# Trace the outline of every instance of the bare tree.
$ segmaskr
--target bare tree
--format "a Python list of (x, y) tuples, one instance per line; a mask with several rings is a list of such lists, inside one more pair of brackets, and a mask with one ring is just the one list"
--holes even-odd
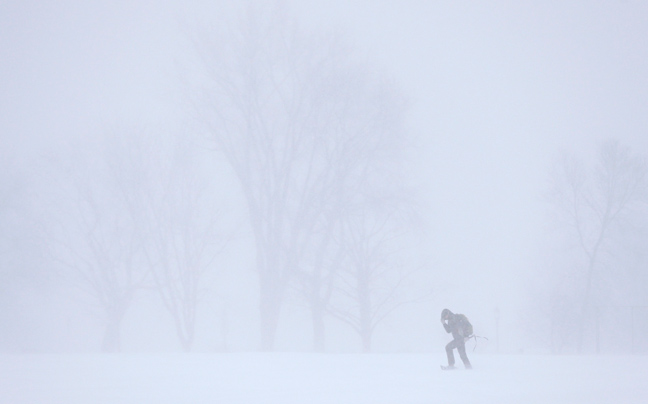
[(337, 288), (336, 281), (345, 258), (352, 249), (353, 242), (341, 235), (345, 233), (348, 219), (346, 213), (354, 209), (358, 211), (373, 209), (367, 200), (359, 201), (357, 197), (362, 190), (386, 192), (391, 200), (396, 200), (399, 193), (406, 194), (398, 182), (401, 153), (409, 144), (401, 126), (403, 121), (403, 103), (397, 95), (387, 89), (383, 83), (372, 82), (367, 75), (352, 77), (353, 71), (347, 71), (344, 82), (330, 100), (332, 105), (329, 123), (336, 128), (331, 129), (328, 136), (336, 142), (330, 142), (331, 149), (327, 151), (328, 181), (323, 188), (319, 199), (323, 208), (315, 227), (312, 245), (299, 269), (298, 286), (300, 293), (308, 304), (311, 311), (313, 326), (313, 349), (322, 352), (325, 348), (324, 317), (329, 313), (331, 298)]
[(336, 293), (338, 297), (335, 303), (328, 307), (328, 312), (338, 319), (350, 325), (360, 336), (364, 353), (371, 351), (374, 332), (380, 323), (395, 310), (405, 304), (417, 301), (420, 297), (415, 298), (402, 295), (402, 285), (417, 271), (404, 258), (406, 235), (412, 230), (408, 224), (408, 207), (399, 196), (374, 194), (361, 196), (363, 200), (345, 214), (340, 231), (338, 242), (344, 245), (345, 257), (343, 264), (337, 274)]
[(201, 295), (206, 292), (206, 273), (214, 268), (214, 260), (222, 250), (224, 243), (218, 232), (221, 224), (218, 220), (217, 191), (207, 179), (213, 172), (205, 163), (203, 150), (193, 143), (190, 138), (179, 133), (152, 133), (141, 131), (133, 136), (114, 134), (111, 139), (110, 171), (118, 180), (127, 215), (136, 226), (141, 263), (149, 276), (146, 287), (157, 290), (165, 307), (172, 316), (177, 335), (184, 351), (190, 351), (194, 343), (197, 311)]
[[(354, 158), (353, 151), (379, 122), (386, 122), (398, 114), (387, 114), (380, 119), (374, 119), (387, 108), (376, 108), (377, 98), (366, 104), (353, 104), (359, 97), (347, 98), (346, 86), (357, 89), (353, 81), (359, 77), (347, 50), (332, 39), (309, 36), (299, 29), (278, 9), (263, 13), (260, 8), (250, 9), (240, 24), (217, 38), (204, 36), (195, 43), (210, 82), (196, 103), (200, 118), (207, 126), (212, 139), (234, 170), (246, 201), (256, 248), (256, 266), (260, 286), (261, 350), (272, 350), (282, 305), (288, 288), (308, 252), (326, 249), (326, 237), (313, 240), (316, 229), (330, 203), (334, 183), (338, 180), (330, 154), (343, 152), (346, 156), (343, 163), (347, 164)], [(324, 242), (324, 247), (314, 248), (313, 242)], [(372, 111), (359, 113), (364, 107)]]
[(173, 317), (177, 335), (182, 345), (184, 351), (190, 351), (194, 343), (197, 311), (201, 296), (206, 292), (205, 276), (208, 271), (215, 269), (214, 260), (222, 252), (226, 240), (219, 233), (220, 229), (218, 220), (219, 214), (214, 198), (215, 194), (197, 164), (197, 151), (190, 149), (186, 143), (176, 142), (170, 149), (170, 155), (156, 158), (158, 164), (154, 170), (161, 176), (150, 187), (146, 198), (147, 204), (146, 242), (145, 251), (150, 272), (155, 285), (166, 308)]
[(54, 212), (57, 218), (57, 229), (49, 229), (52, 255), (67, 268), (71, 270), (72, 276), (87, 293), (106, 323), (101, 349), (105, 352), (116, 352), (121, 349), (120, 336), (120, 326), (138, 288), (144, 286), (146, 274), (142, 267), (141, 254), (142, 242), (136, 225), (129, 213), (123, 197), (125, 184), (109, 169), (107, 156), (98, 153), (70, 159), (71, 164), (59, 162), (59, 166), (66, 175), (69, 186), (63, 188), (66, 202), (72, 201), (74, 206), (63, 206), (60, 212)]
[(581, 320), (577, 344), (578, 351), (582, 349), (583, 337), (584, 319), (594, 301), (595, 285), (603, 289), (603, 284), (597, 282), (605, 268), (605, 262), (611, 260), (610, 249), (626, 228), (636, 222), (638, 210), (647, 202), (648, 169), (644, 158), (615, 141), (609, 141), (602, 144), (595, 167), (589, 170), (573, 158), (568, 158), (563, 161), (560, 175), (554, 179), (554, 202), (559, 216), (565, 225), (581, 256), (578, 267), (569, 277), (579, 282), (579, 286), (572, 283), (578, 289), (570, 291), (572, 296), (580, 296), (579, 313)]
[(325, 316), (327, 315), (335, 283), (336, 274), (340, 267), (344, 256), (344, 251), (341, 246), (335, 243), (334, 231), (339, 228), (339, 222), (336, 218), (325, 216), (329, 220), (323, 220), (327, 223), (324, 228), (314, 233), (312, 249), (301, 264), (297, 274), (295, 284), (298, 297), (305, 300), (311, 313), (313, 336), (313, 352), (324, 352), (326, 347)]
[(53, 250), (57, 259), (69, 269), (106, 319), (106, 329), (101, 349), (111, 352), (120, 350), (119, 327), (139, 288), (156, 289), (173, 318), (178, 336), (184, 350), (190, 350), (194, 341), (196, 313), (200, 295), (206, 290), (204, 273), (213, 268), (212, 261), (222, 249), (223, 243), (217, 233), (216, 191), (205, 183), (209, 169), (200, 166), (199, 149), (182, 138), (144, 131), (116, 129), (107, 133), (98, 145), (86, 144), (76, 149), (84, 152), (69, 160), (75, 164), (59, 163), (71, 183), (62, 199), (74, 202), (72, 207), (66, 205), (62, 210), (73, 209), (58, 217), (58, 231), (52, 232)]

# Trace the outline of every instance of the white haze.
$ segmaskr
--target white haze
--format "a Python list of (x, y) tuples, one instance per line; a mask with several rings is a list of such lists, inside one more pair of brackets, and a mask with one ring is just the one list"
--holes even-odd
[[(437, 320), (443, 307), (467, 315), (483, 340), (477, 340), (479, 352), (550, 352), (553, 347), (536, 334), (538, 324), (548, 324), (544, 286), (556, 272), (545, 267), (567, 265), (559, 258), (567, 246), (555, 246), (550, 203), (546, 199), (555, 162), (564, 151), (590, 162), (604, 141), (613, 138), (642, 156), (648, 153), (648, 5), (638, 1), (463, 2), (459, 1), (295, 1), (284, 3), (286, 15), (305, 32), (339, 35), (352, 56), (403, 94), (407, 104), (403, 125), (412, 145), (403, 156), (404, 185), (417, 197), (418, 220), (405, 244), (406, 264), (420, 271), (399, 291), (403, 304), (375, 328), (372, 351), (390, 353), (442, 352), (448, 338)], [(186, 168), (208, 196), (200, 211), (207, 215), (217, 212), (217, 237), (225, 246), (210, 264), (197, 310), (194, 351), (257, 351), (260, 342), (258, 277), (255, 268), (255, 247), (243, 196), (233, 172), (215, 148), (195, 112), (193, 91), (203, 78), (192, 38), (214, 33), (240, 19), (245, 6), (235, 1), (137, 1), (110, 2), (56, 1), (3, 2), (0, 6), (0, 243), (0, 352), (100, 352), (105, 324), (87, 291), (60, 261), (70, 258), (51, 242), (65, 236), (69, 245), (82, 246), (84, 233), (70, 230), (81, 214), (75, 181), (85, 177), (92, 186), (112, 181), (104, 164), (120, 167), (124, 149), (162, 174), (179, 148), (191, 149)], [(171, 317), (153, 286), (139, 290), (119, 327), (122, 352), (178, 352), (182, 349)], [(313, 346), (309, 308), (293, 294), (288, 294), (281, 311), (274, 350), (306, 353)], [(326, 317), (326, 352), (362, 352), (361, 340), (346, 324)], [(646, 306), (644, 282), (630, 301), (616, 301), (608, 305)], [(114, 194), (103, 188), (98, 203), (108, 205)], [(133, 149), (138, 143), (147, 152), (139, 156)], [(111, 143), (127, 145), (111, 153)], [(611, 343), (611, 351), (628, 352)]]

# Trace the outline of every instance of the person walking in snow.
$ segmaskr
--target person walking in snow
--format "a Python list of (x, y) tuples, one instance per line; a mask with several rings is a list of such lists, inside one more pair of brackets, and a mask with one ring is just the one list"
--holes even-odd
[(472, 326), (465, 315), (452, 313), (449, 309), (444, 309), (441, 314), (441, 321), (447, 333), (452, 333), (453, 340), (445, 346), (448, 362), (448, 367), (441, 367), (445, 370), (455, 369), (455, 360), (453, 350), (456, 348), (463, 362), (466, 369), (473, 369), (467, 356), (465, 348), (465, 342), (472, 336), (473, 332)]

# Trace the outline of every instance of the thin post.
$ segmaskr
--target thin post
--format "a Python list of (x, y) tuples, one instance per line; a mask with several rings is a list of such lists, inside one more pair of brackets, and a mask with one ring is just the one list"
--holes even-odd
[(635, 352), (635, 312), (636, 306), (632, 306), (631, 311), (631, 353), (634, 354)]
[(599, 306), (595, 306), (595, 317), (596, 337), (596, 354), (600, 354), (600, 308)]
[(499, 322), (500, 312), (498, 307), (496, 307), (495, 310), (496, 333), (496, 352), (499, 353), (500, 351), (500, 347), (499, 328)]

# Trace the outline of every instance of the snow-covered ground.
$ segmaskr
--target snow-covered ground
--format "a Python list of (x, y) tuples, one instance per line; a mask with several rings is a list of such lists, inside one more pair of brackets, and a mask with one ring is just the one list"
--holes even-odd
[(416, 403), (519, 403), (648, 403), (648, 358), (644, 356), (584, 356), (472, 355), (474, 370), (441, 371), (439, 366), (445, 359), (443, 354), (388, 354), (354, 355), (350, 354), (234, 353), (223, 354), (23, 355), (0, 355), (0, 403), (12, 404), (25, 403), (43, 404), (54, 403), (77, 404), (120, 403), (180, 403), (184, 404), (203, 403), (277, 403), (281, 404), (304, 403), (389, 403), (393, 404)]

